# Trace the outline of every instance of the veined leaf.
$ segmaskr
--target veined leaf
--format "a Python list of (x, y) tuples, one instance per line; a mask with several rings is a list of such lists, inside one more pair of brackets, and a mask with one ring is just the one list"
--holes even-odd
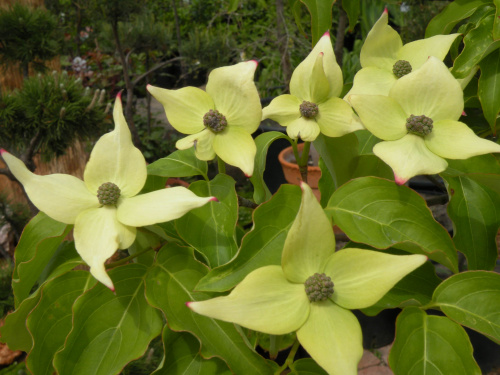
[(178, 150), (174, 152), (167, 157), (158, 160), (147, 166), (148, 175), (154, 175), (166, 177), (186, 177), (200, 175), (207, 179), (208, 166), (206, 161), (199, 160), (195, 155), (193, 147), (185, 150)]
[(307, 8), (311, 16), (312, 45), (314, 46), (325, 32), (330, 30), (332, 23), (332, 8), (336, 0), (300, 0)]

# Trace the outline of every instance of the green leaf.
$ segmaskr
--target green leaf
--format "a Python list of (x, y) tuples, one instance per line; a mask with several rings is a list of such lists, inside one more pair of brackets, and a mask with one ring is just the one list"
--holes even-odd
[(97, 283), (88, 271), (73, 271), (65, 274), (51, 281), (44, 286), (42, 292), (42, 297), (40, 301), (28, 317), (26, 324), (33, 337), (33, 346), (26, 360), (27, 366), (33, 374), (41, 374), (52, 375), (54, 371), (52, 364), (52, 360), (57, 351), (63, 347), (65, 340), (71, 329), (72, 325), (72, 307), (75, 300), (82, 294), (91, 287)]
[(367, 130), (359, 130), (354, 133), (358, 139), (358, 151), (359, 155), (373, 155), (373, 148), (378, 142), (382, 141)]
[(303, 23), (301, 18), (302, 16), (302, 4), (300, 0), (288, 0), (289, 6), (289, 7), (292, 11), (294, 18), (296, 24), (300, 33), (307, 39), (307, 35), (303, 27), (302, 23)]
[(2, 327), (0, 327), (0, 334), (2, 342), (6, 343), (11, 350), (19, 350), (27, 352), (31, 350), (33, 343), (32, 337), (26, 327), (26, 321), (27, 317), (40, 300), (40, 288), (29, 297), (23, 300), (13, 313), (8, 314)]
[(113, 280), (117, 293), (112, 292), (100, 283), (79, 298), (73, 306), (73, 328), (66, 341), (64, 349), (57, 354), (54, 360), (54, 366), (59, 374), (84, 374), (107, 375), (118, 374), (128, 362), (142, 356), (147, 349), (150, 341), (160, 333), (163, 325), (161, 314), (146, 302), (144, 294), (144, 278), (147, 268), (139, 264), (129, 264), (109, 270), (109, 274)]
[(493, 23), (496, 15), (492, 13), (480, 21), (475, 29), (471, 30), (464, 38), (464, 44), (465, 46), (460, 55), (455, 60), (452, 72), (456, 78), (465, 78), (474, 67), (477, 64), (488, 55), (500, 47), (500, 40), (494, 40), (492, 34)]
[(333, 179), (335, 189), (338, 189), (341, 185), (350, 180), (352, 176), (353, 168), (355, 167), (358, 154), (358, 140), (355, 134), (350, 133), (341, 137), (331, 138), (320, 134), (314, 142), (314, 146), (320, 155)]
[(6, 317), (4, 326), (0, 328), (0, 334), (2, 341), (7, 343), (12, 350), (21, 350), (29, 353), (32, 346), (32, 337), (26, 326), (26, 321), (28, 316), (38, 303), (40, 299), (40, 293), (44, 286), (46, 284), (55, 278), (71, 270), (77, 265), (82, 263), (81, 259), (76, 253), (74, 249), (74, 242), (63, 243), (59, 248), (54, 256), (49, 262), (43, 271), (41, 278), (45, 281), (36, 291), (22, 301), (15, 311)]
[(479, 63), (481, 71), (481, 75), (478, 84), (478, 95), (484, 115), (490, 125), (493, 134), (496, 134), (497, 120), (500, 110), (500, 50), (496, 50), (485, 58)]
[(495, 40), (496, 40), (500, 39), (500, 0), (493, 0), (493, 2), (496, 8), (495, 20), (493, 30), (493, 36)]
[[(491, 270), (495, 267), (498, 251), (496, 237), (500, 223), (500, 198), (499, 194), (474, 179), (480, 174), (470, 174), (452, 175), (442, 172), (441, 177), (446, 181), (450, 199), (447, 210), (454, 225), (454, 235), (453, 240), (456, 246), (467, 258), (468, 270)], [(494, 178), (500, 187), (500, 175), (490, 175), (489, 178)]]
[(220, 359), (216, 357), (207, 360), (202, 358), (200, 354), (200, 343), (196, 337), (187, 332), (177, 332), (171, 331), (166, 325), (163, 332), (163, 340), (165, 351), (165, 355), (162, 366), (151, 375), (230, 375), (231, 373), (225, 363)]
[(332, 8), (336, 0), (300, 0), (307, 8), (311, 16), (312, 45), (314, 46), (318, 41), (324, 33), (330, 29), (332, 25)]
[(352, 33), (357, 23), (357, 21), (361, 11), (360, 8), (360, 0), (342, 0), (342, 7), (347, 14), (349, 21), (349, 27), (348, 31)]
[(71, 226), (59, 222), (52, 219), (45, 214), (40, 212), (28, 223), (23, 232), (15, 252), (15, 266), (13, 274), (12, 286), (14, 294), (16, 308), (29, 294), (47, 264), (55, 252), (70, 230)]
[(255, 209), (253, 214), (254, 226), (244, 237), (237, 255), (231, 262), (223, 266), (212, 269), (208, 274), (202, 277), (195, 290), (203, 291), (223, 291), (231, 289), (241, 281), (253, 270), (268, 265), (281, 265), (281, 255), (285, 239), (299, 208), (301, 199), (301, 191), (299, 187), (294, 185), (282, 185), (278, 191), (268, 202), (264, 203)]
[(318, 182), (318, 188), (321, 194), (320, 203), (322, 207), (326, 206), (331, 196), (335, 190), (335, 184), (333, 179), (325, 163), (321, 157), (318, 164), (321, 170), (321, 176)]
[(448, 5), (444, 10), (432, 19), (427, 27), (425, 35), (426, 38), (441, 34), (449, 34), (458, 22), (470, 16), (475, 12), (477, 8), (483, 5), (491, 3), (491, 0), (455, 0)]
[(255, 138), (255, 140), (257, 151), (255, 158), (254, 172), (250, 180), (254, 188), (254, 192), (253, 196), (254, 200), (257, 204), (263, 203), (271, 198), (271, 194), (264, 180), (263, 176), (266, 164), (266, 160), (268, 149), (275, 140), (283, 138), (290, 140), (288, 136), (280, 132), (274, 131), (266, 132)]
[(211, 297), (208, 293), (192, 292), (200, 278), (207, 274), (207, 268), (193, 258), (193, 253), (192, 249), (181, 247), (175, 244), (168, 244), (159, 251), (156, 262), (147, 274), (146, 281), (146, 293), (148, 301), (154, 306), (161, 309), (164, 313), (170, 328), (175, 331), (188, 331), (194, 334), (201, 342), (201, 354), (203, 358), (209, 358), (217, 356), (223, 359), (235, 374), (264, 375), (273, 373), (264, 358), (260, 357), (248, 344), (247, 340), (240, 333), (233, 324), (212, 319), (193, 312), (184, 304), (189, 301), (204, 300)]
[(223, 174), (218, 174), (214, 179), (209, 182), (203, 181), (198, 181), (191, 184), (189, 189), (199, 196), (215, 196), (219, 202), (210, 202), (202, 207), (192, 210), (176, 221), (176, 227), (179, 234), (188, 244), (205, 256), (211, 267), (221, 266), (231, 260), (237, 251), (237, 246), (234, 235), (238, 215), (237, 196), (235, 190), (235, 181), (227, 175)]
[(290, 366), (291, 372), (292, 375), (327, 375), (327, 372), (323, 369), (311, 358), (304, 358), (293, 362)]
[(229, 0), (229, 3), (227, 12), (230, 13), (235, 12), (237, 9), (239, 4), (239, 0)]
[(465, 330), (459, 325), (445, 317), (437, 316), (430, 316), (416, 307), (411, 307), (405, 309), (399, 316), (396, 323), (396, 338), (389, 357), (389, 364), (395, 375), (423, 374), (481, 375), (480, 369), (472, 356), (473, 349)]
[(374, 177), (362, 177), (351, 181), (339, 188), (332, 196), (325, 211), (333, 216), (335, 222), (346, 234), (353, 241), (368, 244), (379, 249), (384, 249), (399, 243), (405, 243), (398, 246), (410, 252), (423, 254), (449, 268), (454, 272), (458, 272), (457, 255), (454, 245), (447, 231), (438, 223), (434, 219), (423, 198), (406, 186), (400, 186), (390, 181)]
[(207, 179), (208, 166), (206, 161), (202, 161), (195, 157), (194, 148), (190, 148), (185, 150), (178, 150), (169, 155), (168, 157), (160, 159), (147, 166), (148, 174), (166, 177), (186, 177), (200, 175)]
[(461, 324), (479, 332), (496, 342), (500, 344), (500, 274), (494, 272), (482, 271), (468, 271), (453, 276), (444, 281), (435, 291), (433, 298), (435, 304), (450, 318)]
[(363, 313), (370, 316), (374, 316), (386, 309), (397, 308), (402, 308), (408, 306), (422, 306), (431, 302), (433, 293), (436, 287), (440, 284), (441, 280), (436, 275), (434, 267), (431, 262), (427, 262), (406, 276), (395, 285), (383, 298), (373, 305), (365, 309), (362, 309)]

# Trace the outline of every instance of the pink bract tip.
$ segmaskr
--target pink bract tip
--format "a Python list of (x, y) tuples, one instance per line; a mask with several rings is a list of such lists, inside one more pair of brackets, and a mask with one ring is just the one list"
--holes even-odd
[(185, 305), (189, 308), (190, 308), (190, 304), (193, 302), (189, 301), (184, 303), (186, 304)]
[(245, 174), (246, 179), (247, 178), (251, 178), (253, 176), (251, 175)]
[(388, 9), (389, 8), (385, 7), (383, 13), (388, 14)]
[(120, 90), (117, 95), (117, 97), (116, 95), (117, 99), (121, 101), (123, 99), (121, 97), (123, 90)]
[(1, 150), (0, 148), (0, 155), (5, 154), (3, 153), (7, 153), (7, 151), (6, 150), (2, 148)]
[(256, 60), (251, 60), (249, 61), (255, 63), (256, 67), (258, 66), (259, 62)]
[(208, 200), (210, 201), (219, 202), (219, 201), (216, 197), (212, 197)]
[(400, 178), (402, 177), (395, 176), (395, 182), (399, 185), (404, 185), (408, 180), (409, 179)]
[(330, 37), (330, 33), (328, 29), (323, 35), (323, 37), (327, 36), (325, 37)]
[(324, 52), (320, 52), (319, 55), (323, 56), (324, 54)]
[(467, 116), (466, 112), (464, 111), (462, 111), (462, 116)]

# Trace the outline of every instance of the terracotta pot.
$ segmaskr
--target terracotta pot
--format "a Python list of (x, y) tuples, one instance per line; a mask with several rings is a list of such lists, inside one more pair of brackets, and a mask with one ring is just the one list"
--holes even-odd
[[(281, 164), (285, 178), (288, 182), (292, 184), (299, 185), (302, 180), (300, 172), (294, 156), (292, 146), (286, 148), (279, 153), (278, 159)], [(321, 176), (321, 169), (317, 166), (308, 166), (308, 172), (307, 177), (308, 181), (308, 185), (312, 188), (315, 195), (319, 201), (320, 197), (320, 192), (318, 189), (318, 183)], [(302, 151), (304, 145), (303, 143), (298, 145), (299, 154)]]

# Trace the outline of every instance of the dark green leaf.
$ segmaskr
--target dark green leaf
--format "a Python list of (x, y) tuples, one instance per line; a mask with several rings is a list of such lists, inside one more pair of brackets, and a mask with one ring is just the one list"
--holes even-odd
[(455, 0), (448, 5), (444, 10), (432, 19), (427, 27), (425, 37), (427, 38), (436, 35), (450, 33), (455, 25), (460, 21), (470, 16), (475, 12), (477, 8), (483, 5), (491, 3), (491, 0)]
[(500, 344), (500, 274), (492, 272), (482, 271), (470, 271), (455, 275), (447, 279), (435, 290), (433, 298), (435, 304), (450, 318), (461, 324), (479, 332), (496, 342)]
[(206, 179), (207, 177), (208, 166), (206, 161), (202, 161), (196, 158), (193, 147), (185, 150), (178, 150), (169, 155), (168, 157), (160, 159), (147, 166), (148, 174), (166, 177), (186, 177), (200, 175)]
[(355, 26), (356, 26), (357, 21), (360, 14), (360, 0), (342, 0), (342, 7), (347, 14), (349, 21), (349, 32), (353, 31)]
[(332, 23), (332, 8), (336, 0), (300, 0), (307, 8), (311, 16), (312, 45), (314, 46), (325, 32), (330, 30)]
[(299, 208), (301, 199), (301, 191), (299, 187), (294, 185), (282, 185), (278, 191), (268, 202), (264, 203), (254, 210), (253, 216), (254, 220), (254, 226), (245, 236), (237, 256), (230, 263), (212, 270), (201, 279), (195, 289), (205, 291), (223, 291), (231, 289), (253, 270), (268, 265), (279, 265), (281, 261), (281, 255), (285, 239)]
[(327, 375), (327, 372), (322, 368), (311, 358), (303, 358), (305, 359), (300, 359), (294, 362), (290, 365), (291, 373), (293, 375)]
[(482, 19), (475, 29), (471, 30), (464, 38), (464, 44), (465, 46), (461, 53), (454, 62), (452, 72), (456, 78), (465, 78), (474, 67), (478, 63), (492, 52), (499, 48), (500, 48), (500, 40), (494, 40), (492, 34), (492, 30), (495, 14), (493, 13)]
[(25, 228), (21, 237), (15, 253), (15, 267), (13, 275), (12, 288), (13, 288), (16, 308), (29, 294), (44, 269), (71, 228), (71, 226), (61, 223), (52, 219), (40, 211), (28, 224)]
[(325, 163), (321, 157), (319, 160), (319, 166), (321, 170), (321, 176), (318, 183), (318, 189), (320, 190), (321, 196), (320, 202), (322, 207), (326, 206), (331, 196), (335, 190), (335, 184), (331, 175)]
[(215, 196), (219, 202), (210, 202), (202, 207), (192, 210), (176, 221), (176, 228), (182, 239), (206, 257), (211, 267), (223, 265), (233, 258), (237, 251), (237, 246), (234, 235), (238, 215), (237, 196), (235, 190), (235, 181), (230, 177), (224, 174), (218, 174), (211, 182), (201, 181), (194, 182), (190, 186), (190, 190), (199, 196)]
[(497, 49), (485, 58), (479, 63), (481, 71), (481, 75), (478, 84), (478, 95), (483, 111), (485, 117), (490, 125), (493, 134), (496, 134), (497, 120), (500, 110), (500, 50)]
[[(454, 224), (454, 235), (453, 240), (457, 248), (467, 256), (468, 270), (475, 270), (480, 269), (491, 270), (495, 267), (498, 251), (496, 237), (500, 223), (500, 195), (488, 187), (474, 180), (479, 174), (472, 174), (450, 175), (442, 172), (441, 176), (446, 180), (450, 198), (447, 210), (450, 217)], [(491, 178), (496, 177), (495, 181), (500, 187), (500, 175), (491, 175), (487, 176)]]
[(236, 374), (261, 375), (271, 374), (272, 372), (266, 361), (255, 352), (233, 324), (211, 319), (193, 312), (184, 304), (189, 301), (205, 300), (212, 295), (192, 291), (200, 278), (204, 276), (208, 271), (206, 267), (194, 259), (192, 249), (181, 247), (175, 244), (168, 244), (159, 251), (156, 263), (150, 270), (146, 278), (146, 294), (149, 302), (163, 311), (167, 319), (170, 328), (175, 331), (188, 331), (194, 334), (201, 342), (201, 354), (203, 358), (220, 357), (226, 362), (231, 370)]
[(351, 133), (341, 137), (333, 138), (327, 137), (321, 134), (318, 137), (314, 142), (314, 146), (320, 155), (333, 179), (335, 189), (351, 179), (353, 171), (356, 167), (358, 152), (358, 140), (355, 134)]
[(472, 346), (464, 329), (446, 317), (436, 316), (430, 316), (416, 307), (411, 307), (405, 309), (399, 316), (396, 323), (396, 338), (389, 357), (389, 364), (396, 375), (420, 374), (424, 375), (437, 374), (470, 375), (480, 375), (481, 371), (474, 359), (472, 353)]
[(404, 247), (407, 251), (424, 254), (454, 271), (458, 273), (457, 254), (453, 242), (445, 229), (435, 221), (423, 198), (406, 186), (400, 186), (390, 181), (373, 177), (361, 177), (346, 183), (333, 194), (325, 210), (333, 216), (335, 222), (347, 235), (352, 241), (365, 243), (380, 249), (384, 249), (399, 243), (410, 244)]
[(255, 141), (257, 149), (257, 153), (255, 159), (254, 173), (250, 179), (254, 187), (254, 193), (253, 197), (255, 202), (259, 204), (263, 203), (271, 198), (271, 194), (264, 180), (263, 176), (266, 164), (267, 151), (270, 146), (275, 140), (283, 138), (290, 140), (288, 136), (282, 133), (274, 131), (266, 132), (255, 138)]
[(116, 288), (116, 293), (112, 292), (103, 285), (99, 284), (79, 298), (73, 306), (73, 327), (65, 343), (64, 349), (57, 354), (54, 360), (54, 366), (59, 374), (83, 374), (107, 375), (118, 374), (127, 363), (143, 355), (152, 339), (160, 334), (163, 324), (161, 314), (146, 302), (144, 294), (144, 278), (147, 268), (139, 264), (128, 264), (109, 271), (109, 275), (112, 279)]
[(52, 360), (57, 351), (63, 347), (65, 340), (71, 329), (72, 325), (72, 307), (75, 300), (88, 289), (97, 283), (88, 271), (75, 271), (64, 274), (48, 283), (43, 287), (41, 300), (28, 317), (26, 324), (33, 337), (33, 346), (26, 360), (27, 366), (33, 374), (40, 374), (51, 375), (55, 372), (52, 364)]
[(202, 358), (200, 354), (200, 343), (196, 337), (187, 332), (177, 332), (171, 331), (166, 325), (163, 332), (163, 340), (165, 351), (165, 355), (162, 366), (151, 375), (230, 375), (231, 373), (225, 363), (220, 359), (216, 357), (207, 360)]

